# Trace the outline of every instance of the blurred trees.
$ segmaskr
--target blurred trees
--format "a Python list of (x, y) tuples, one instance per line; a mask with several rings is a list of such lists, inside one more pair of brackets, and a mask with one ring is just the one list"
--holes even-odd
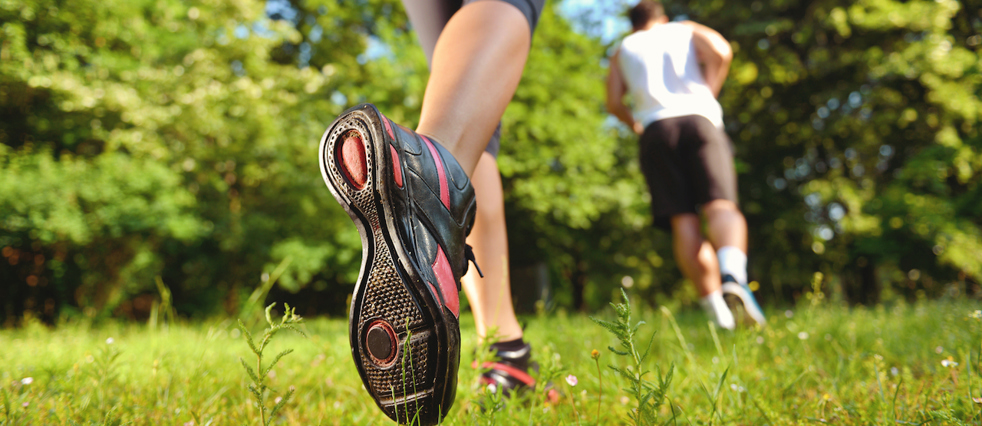
[(691, 15), (723, 32), (738, 50), (723, 101), (728, 127), (742, 161), (741, 194), (752, 230), (753, 273), (774, 289), (765, 293), (784, 300), (808, 289), (812, 271), (824, 272), (825, 284), (839, 287), (851, 302), (874, 303), (882, 290), (912, 298), (922, 295), (937, 296), (953, 282), (953, 290), (977, 292), (982, 276), (982, 142), (977, 125), (982, 113), (979, 46), (982, 42), (982, 16), (979, 2), (862, 0), (857, 2), (817, 1), (750, 2), (749, 6), (708, 1), (689, 3)]
[[(854, 303), (876, 303), (882, 295), (911, 298), (980, 292), (982, 260), (982, 143), (977, 124), (982, 113), (979, 47), (982, 43), (982, 2), (929, 1), (828, 1), (726, 2), (722, 1), (664, 2), (672, 17), (695, 20), (719, 30), (733, 45), (736, 57), (721, 98), (728, 132), (736, 145), (741, 203), (751, 228), (750, 278), (760, 280), (763, 301), (790, 301), (809, 296), (816, 278), (825, 291)], [(553, 261), (576, 254), (575, 244), (590, 247), (593, 260), (578, 259), (589, 272), (588, 292), (606, 300), (613, 286), (634, 284), (647, 295), (672, 294), (676, 300), (695, 296), (679, 285), (666, 233), (638, 226), (638, 214), (646, 218), (637, 197), (624, 196), (621, 214), (596, 214), (588, 228), (559, 232), (539, 246), (563, 246)], [(577, 29), (605, 38), (610, 52), (618, 44), (611, 36), (611, 16), (624, 13), (635, 2), (622, 0), (564, 9)], [(623, 154), (613, 170), (613, 176), (636, 166), (630, 149), (621, 148)], [(636, 144), (634, 135), (618, 133), (622, 146)], [(638, 180), (633, 191), (645, 191)]]
[[(354, 227), (323, 186), (317, 167), (316, 146), (324, 127), (346, 107), (369, 100), (398, 122), (415, 126), (427, 76), (425, 61), (398, 0), (204, 1), (192, 5), (174, 0), (90, 1), (0, 0), (0, 245), (0, 315), (10, 321), (27, 311), (53, 318), (60, 312), (140, 317), (156, 294), (156, 276), (171, 288), (177, 308), (184, 316), (238, 310), (253, 291), (276, 279), (275, 298), (301, 304), (300, 312), (342, 313), (360, 262), (360, 243)], [(982, 280), (982, 153), (982, 137), (978, 135), (982, 14), (978, 2), (865, 0), (857, 2), (825, 0), (739, 3), (701, 0), (667, 4), (670, 11), (712, 26), (733, 42), (737, 55), (722, 98), (729, 133), (737, 146), (741, 200), (751, 226), (751, 275), (762, 283), (764, 300), (789, 301), (806, 293), (815, 271), (854, 302), (875, 302), (881, 290), (910, 297), (939, 295), (952, 282), (970, 290)], [(671, 258), (667, 234), (651, 229), (645, 185), (638, 172), (636, 138), (610, 122), (602, 106), (608, 48), (597, 36), (610, 14), (623, 10), (605, 3), (601, 13), (562, 18), (551, 10), (542, 18), (519, 91), (505, 115), (501, 167), (505, 180), (513, 266), (548, 265), (558, 304), (580, 308), (603, 307), (616, 286), (633, 285), (644, 294), (686, 296)]]
[[(5, 1), (0, 4), (3, 38), (0, 66), (0, 109), (4, 117), (0, 133), (0, 230), (0, 242), (5, 260), (0, 271), (0, 306), (8, 317), (26, 309), (50, 315), (59, 309), (86, 308), (89, 315), (148, 309), (128, 303), (134, 296), (155, 291), (155, 275), (171, 288), (184, 313), (207, 312), (224, 303), (234, 311), (240, 294), (251, 291), (274, 265), (289, 257), (289, 271), (278, 282), (294, 290), (316, 278), (327, 288), (326, 283), (351, 283), (358, 270), (357, 235), (344, 221), (348, 219), (321, 187), (316, 158), (317, 135), (346, 106), (328, 96), (361, 72), (355, 58), (365, 50), (364, 38), (324, 36), (325, 49), (355, 65), (314, 69), (283, 58), (282, 47), (302, 38), (290, 21), (267, 19), (262, 3), (250, 1), (209, 1), (191, 6), (181, 1)], [(332, 34), (353, 34), (364, 22), (361, 15), (338, 13), (323, 21)], [(348, 11), (334, 3), (329, 11)]]

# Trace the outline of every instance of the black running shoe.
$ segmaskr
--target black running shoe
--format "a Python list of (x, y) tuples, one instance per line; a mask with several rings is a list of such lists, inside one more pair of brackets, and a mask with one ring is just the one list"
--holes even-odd
[[(495, 353), (497, 361), (488, 361), (481, 366), (484, 371), (481, 375), (481, 383), (493, 392), (501, 391), (503, 396), (509, 397), (512, 393), (526, 389), (535, 389), (536, 381), (529, 373), (530, 368), (537, 371), (537, 365), (531, 362), (531, 345), (526, 343), (520, 348), (509, 350), (501, 349), (492, 344), (491, 348)], [(549, 402), (558, 403), (559, 395), (557, 391), (547, 384), (546, 398)]]
[(528, 374), (529, 360), (531, 356), (531, 345), (527, 343), (517, 350), (504, 350), (491, 345), (491, 349), (495, 352), (496, 361), (485, 362), (481, 367), (485, 370), (481, 376), (481, 382), (493, 392), (501, 390), (503, 395), (507, 396), (517, 389), (527, 387), (534, 387), (536, 381)]
[(750, 288), (746, 285), (738, 283), (735, 278), (728, 274), (723, 276), (722, 290), (724, 299), (730, 309), (733, 313), (735, 318), (740, 319), (742, 323), (752, 323), (762, 326), (766, 325), (766, 319)]
[(466, 174), (451, 154), (436, 141), (390, 122), (373, 105), (364, 104), (345, 111), (327, 130), (320, 143), (320, 167), (324, 179), (334, 196), (354, 221), (361, 235), (363, 258), (360, 274), (352, 298), (349, 320), (350, 343), (353, 357), (365, 387), (382, 411), (397, 422), (430, 425), (440, 422), (454, 403), (460, 352), (458, 283), (473, 256), (464, 241), (473, 223), (475, 208), (474, 191)]

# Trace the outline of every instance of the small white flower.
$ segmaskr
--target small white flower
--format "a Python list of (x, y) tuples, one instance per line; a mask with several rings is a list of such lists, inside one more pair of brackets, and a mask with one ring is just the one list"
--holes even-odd
[(25, 408), (29, 407), (29, 402), (24, 402), (22, 405), (23, 408)]
[(896, 367), (891, 367), (890, 371), (892, 376), (897, 376), (899, 373), (899, 369)]
[(574, 387), (578, 384), (578, 380), (576, 376), (572, 375), (568, 375), (566, 378), (566, 382), (571, 386), (575, 386)]
[(786, 310), (784, 314), (785, 314), (786, 318), (792, 318), (794, 314), (791, 310)]
[(31, 377), (26, 377), (21, 380), (21, 384), (24, 385), (30, 385), (35, 380)]
[(971, 315), (970, 313), (970, 317), (976, 319), (982, 319), (982, 310), (975, 310)]
[(942, 346), (938, 346), (935, 348), (935, 352), (938, 354), (939, 354), (943, 353), (944, 349)]
[(276, 397), (274, 400), (274, 404), (279, 404), (282, 400), (284, 398), (280, 397)]
[(114, 339), (111, 337), (110, 337), (106, 339), (105, 343), (108, 345), (112, 345), (114, 343)]
[(628, 404), (630, 401), (630, 399), (626, 396), (622, 396), (620, 399), (621, 404), (624, 405)]
[(764, 339), (762, 336), (757, 336), (756, 341), (757, 344), (763, 344), (765, 340)]
[(730, 386), (733, 391), (740, 393), (745, 392), (745, 388), (741, 386), (735, 384), (731, 384)]
[(955, 367), (959, 365), (958, 363), (949, 358), (950, 359), (945, 359), (941, 361), (942, 366), (946, 367), (947, 368), (951, 368)]
[(807, 340), (809, 337), (809, 333), (805, 331), (801, 331), (803, 332), (799, 332), (797, 336), (800, 340)]

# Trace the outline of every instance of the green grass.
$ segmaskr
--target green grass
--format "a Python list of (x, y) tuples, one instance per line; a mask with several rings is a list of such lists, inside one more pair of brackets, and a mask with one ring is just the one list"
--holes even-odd
[[(979, 352), (982, 341), (982, 323), (972, 315), (979, 306), (975, 301), (939, 301), (864, 309), (823, 306), (769, 312), (770, 325), (762, 330), (719, 331), (716, 340), (701, 311), (674, 312), (681, 336), (677, 334), (668, 316), (658, 309), (634, 309), (634, 318), (648, 322), (639, 329), (636, 343), (643, 349), (652, 332), (656, 332), (645, 368), (653, 371), (645, 379), (658, 384), (657, 372), (675, 366), (674, 377), (656, 414), (659, 424), (699, 425), (886, 424), (980, 424), (982, 393)], [(0, 331), (0, 425), (105, 424), (166, 425), (258, 425), (261, 417), (239, 359), (254, 356), (231, 320), (151, 329), (143, 325), (66, 323), (52, 329), (35, 324), (20, 329)], [(615, 338), (583, 315), (560, 312), (528, 319), (527, 339), (534, 344), (535, 356), (564, 395), (559, 405), (547, 404), (533, 396), (505, 403), (503, 409), (482, 411), (480, 407), (495, 407), (495, 400), (476, 389), (477, 372), (470, 367), (476, 341), (472, 319), (465, 315), (462, 330), (464, 346), (457, 401), (444, 424), (558, 425), (627, 423), (630, 408), (638, 406), (625, 389), (629, 384), (606, 365), (629, 366), (628, 358), (613, 355), (606, 347), (619, 345)], [(281, 360), (269, 375), (270, 403), (293, 387), (296, 391), (271, 424), (310, 425), (368, 425), (389, 423), (363, 390), (350, 356), (345, 321), (317, 319), (306, 322), (307, 339), (294, 333), (280, 333), (269, 345), (272, 355), (291, 348), (295, 351)], [(599, 348), (604, 386), (598, 420), (599, 379), (592, 351)], [(265, 323), (258, 318), (247, 326), (259, 336)], [(563, 378), (571, 374), (579, 379), (573, 388)], [(609, 309), (599, 317), (613, 320)]]

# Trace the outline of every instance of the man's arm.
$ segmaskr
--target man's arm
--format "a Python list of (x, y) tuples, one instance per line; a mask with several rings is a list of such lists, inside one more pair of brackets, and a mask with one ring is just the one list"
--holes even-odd
[(643, 133), (643, 126), (639, 123), (635, 121), (629, 108), (624, 104), (623, 99), (627, 91), (627, 87), (620, 69), (618, 58), (618, 51), (609, 59), (609, 72), (607, 80), (607, 97), (606, 104), (608, 111), (624, 123), (636, 133), (639, 134)]
[(696, 55), (702, 67), (704, 78), (715, 96), (718, 96), (726, 78), (733, 55), (730, 45), (725, 38), (713, 29), (691, 21), (685, 21), (684, 24), (692, 28), (693, 32), (693, 44), (696, 50)]

